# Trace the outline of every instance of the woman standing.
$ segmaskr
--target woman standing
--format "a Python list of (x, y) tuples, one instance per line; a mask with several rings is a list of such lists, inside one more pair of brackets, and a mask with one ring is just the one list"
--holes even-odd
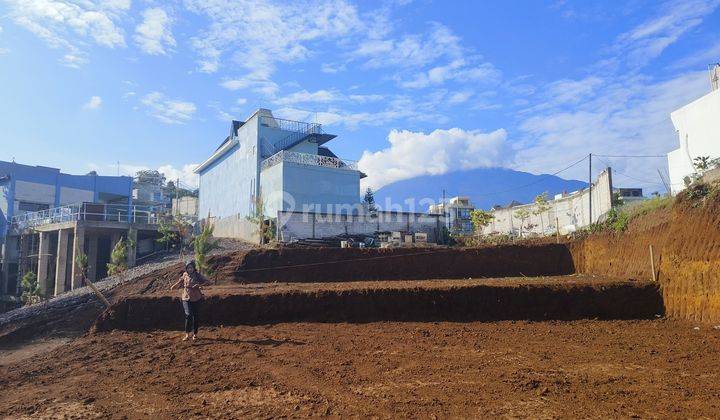
[(197, 340), (199, 306), (203, 296), (201, 287), (212, 284), (208, 280), (197, 271), (196, 265), (194, 260), (189, 260), (185, 266), (185, 271), (179, 280), (170, 287), (171, 290), (182, 287), (182, 300), (185, 317), (185, 334), (182, 340), (187, 341), (192, 330), (192, 340)]

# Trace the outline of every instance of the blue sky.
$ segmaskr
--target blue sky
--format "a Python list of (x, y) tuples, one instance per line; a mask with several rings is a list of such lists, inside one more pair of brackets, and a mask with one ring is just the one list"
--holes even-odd
[[(720, 14), (718, 1), (474, 1), (440, 2), (425, 1), (301, 2), (187, 0), (161, 2), (146, 0), (0, 0), (0, 117), (2, 145), (0, 159), (57, 167), (74, 174), (94, 169), (103, 174), (128, 173), (140, 168), (160, 168), (170, 177), (193, 183), (192, 166), (204, 160), (229, 132), (229, 118), (243, 119), (259, 106), (273, 109), (276, 116), (322, 122), (326, 130), (340, 136), (328, 145), (342, 158), (358, 160), (373, 187), (416, 176), (489, 166), (500, 166), (537, 173), (555, 172), (590, 152), (598, 154), (664, 154), (678, 146), (668, 112), (708, 92), (707, 63), (720, 61)], [(615, 183), (658, 189), (657, 169), (666, 167), (665, 159), (606, 159), (616, 170)], [(577, 167), (561, 174), (566, 177), (586, 179), (586, 169)]]

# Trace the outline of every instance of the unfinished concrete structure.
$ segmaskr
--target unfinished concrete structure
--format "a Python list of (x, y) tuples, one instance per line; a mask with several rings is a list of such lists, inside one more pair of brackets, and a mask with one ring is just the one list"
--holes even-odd
[(105, 277), (112, 247), (123, 237), (133, 239), (134, 246), (128, 252), (128, 266), (134, 265), (137, 257), (154, 251), (157, 234), (157, 223), (163, 212), (150, 207), (134, 205), (132, 198), (132, 178), (100, 176), (95, 173), (84, 175), (72, 175), (61, 173), (59, 169), (24, 165), (13, 162), (0, 162), (0, 242), (2, 246), (2, 268), (0, 272), (0, 299), (4, 302), (3, 307), (11, 307), (17, 303), (17, 297), (22, 293), (20, 280), (25, 273), (35, 272), (41, 292), (46, 297), (79, 287), (80, 281), (79, 272), (74, 263), (75, 250), (83, 250), (89, 261), (89, 279), (94, 280)]

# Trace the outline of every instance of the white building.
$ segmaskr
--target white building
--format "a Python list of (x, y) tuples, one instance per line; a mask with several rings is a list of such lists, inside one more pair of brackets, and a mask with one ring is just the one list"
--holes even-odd
[(433, 214), (442, 214), (446, 218), (447, 226), (451, 233), (455, 233), (459, 234), (468, 235), (472, 234), (474, 230), (472, 224), (471, 213), (475, 208), (468, 197), (460, 196), (452, 197), (447, 204), (443, 202), (430, 206), (428, 213)]
[(679, 148), (667, 154), (672, 194), (676, 194), (685, 188), (684, 178), (692, 175), (696, 172), (692, 160), (700, 156), (708, 156), (712, 159), (720, 158), (720, 89), (718, 89), (718, 79), (720, 75), (720, 64), (714, 64), (710, 72), (711, 85), (712, 89), (710, 93), (678, 109), (671, 113), (671, 119), (677, 131), (679, 140)]

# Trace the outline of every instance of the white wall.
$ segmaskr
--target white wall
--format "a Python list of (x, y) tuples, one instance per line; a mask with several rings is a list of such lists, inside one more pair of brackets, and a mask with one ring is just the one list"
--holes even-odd
[(710, 156), (711, 159), (720, 158), (720, 90), (715, 90), (695, 101), (671, 113), (671, 119), (677, 131), (680, 147), (668, 154), (668, 162), (672, 194), (675, 194), (685, 188), (683, 178), (694, 173), (692, 160), (699, 156)]
[[(542, 214), (536, 215), (532, 213), (537, 210), (536, 204), (529, 204), (502, 209), (492, 210), (495, 218), (488, 226), (483, 229), (483, 234), (506, 234), (519, 235), (521, 223), (523, 227), (523, 234), (550, 235), (555, 234), (558, 224), (560, 228), (560, 233), (564, 234), (589, 225), (590, 221), (589, 207), (590, 203), (590, 196), (587, 189), (583, 189), (566, 197), (548, 202), (550, 209)], [(598, 222), (612, 207), (612, 170), (608, 168), (600, 174), (592, 189), (592, 223)], [(523, 223), (515, 214), (523, 208), (531, 214)], [(532, 225), (530, 229), (526, 227)]]
[(427, 233), (429, 242), (436, 242), (439, 234), (439, 230), (443, 225), (442, 216), (418, 213), (406, 213), (386, 212), (378, 211), (376, 218), (366, 214), (346, 215), (300, 212), (278, 212), (278, 220), (279, 234), (277, 239), (287, 243), (294, 239), (334, 237), (343, 234), (356, 234), (373, 235), (376, 231), (422, 232)]

